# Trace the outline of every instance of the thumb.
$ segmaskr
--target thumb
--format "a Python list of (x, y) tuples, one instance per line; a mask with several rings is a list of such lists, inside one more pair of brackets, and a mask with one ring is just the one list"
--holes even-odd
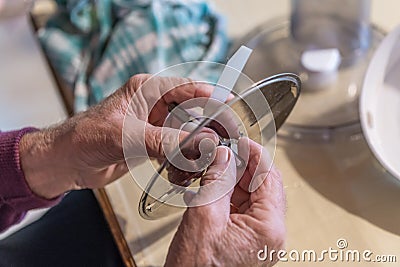
[(230, 202), (234, 187), (236, 183), (236, 166), (234, 156), (232, 152), (229, 148), (222, 146), (218, 146), (216, 152), (215, 157), (213, 162), (201, 180), (201, 187), (196, 195), (185, 196), (186, 200), (191, 197), (193, 197), (189, 204), (189, 206), (194, 208), (189, 208), (189, 212), (190, 216), (206, 216), (216, 225), (221, 224), (225, 224), (229, 218), (230, 210)]
[[(147, 124), (145, 131), (145, 144), (148, 155), (153, 158), (161, 158), (175, 150), (179, 145), (190, 133), (182, 130), (166, 127), (159, 127)], [(185, 147), (198, 151), (200, 142), (209, 139), (213, 144), (217, 145), (219, 141), (218, 137), (215, 132), (206, 128), (199, 133), (193, 138), (189, 142)]]

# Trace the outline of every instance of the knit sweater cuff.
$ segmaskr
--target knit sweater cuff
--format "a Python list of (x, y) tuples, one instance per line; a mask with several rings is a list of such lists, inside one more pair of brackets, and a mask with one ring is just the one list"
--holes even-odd
[(61, 200), (61, 196), (50, 200), (41, 197), (35, 194), (30, 188), (26, 181), (21, 165), (20, 161), (19, 146), (21, 138), (26, 134), (38, 130), (34, 128), (25, 128), (18, 131), (0, 133), (0, 203), (7, 205), (17, 212), (21, 212), (23, 213), (29, 210), (37, 208), (41, 208), (53, 206)]

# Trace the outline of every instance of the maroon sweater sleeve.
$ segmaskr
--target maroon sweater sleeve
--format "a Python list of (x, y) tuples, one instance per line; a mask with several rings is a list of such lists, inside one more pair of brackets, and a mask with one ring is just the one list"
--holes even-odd
[(60, 201), (61, 197), (50, 200), (39, 197), (32, 192), (27, 184), (21, 167), (19, 153), (19, 143), (23, 135), (37, 130), (33, 128), (25, 128), (21, 130), (9, 132), (0, 132), (0, 233), (12, 225), (21, 221), (28, 210), (53, 206)]

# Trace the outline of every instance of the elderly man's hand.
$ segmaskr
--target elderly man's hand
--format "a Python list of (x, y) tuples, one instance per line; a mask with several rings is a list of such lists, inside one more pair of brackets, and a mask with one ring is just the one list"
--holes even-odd
[[(25, 135), (22, 139), (20, 145), (20, 156), (22, 168), (29, 186), (36, 194), (46, 198), (53, 198), (69, 190), (87, 188), (99, 188), (115, 180), (127, 172), (122, 142), (123, 126), (129, 131), (127, 143), (130, 153), (139, 158), (147, 156), (158, 158), (163, 157), (162, 140), (172, 141), (184, 138), (187, 133), (170, 128), (166, 129), (161, 127), (168, 113), (168, 105), (174, 102), (180, 103), (196, 97), (210, 97), (212, 87), (182, 78), (168, 78), (154, 77), (150, 79), (151, 75), (135, 75), (125, 85), (101, 103), (55, 127)], [(217, 142), (217, 137), (211, 133), (211, 138)]]
[[(166, 266), (243, 266), (262, 265), (271, 266), (275, 263), (270, 261), (261, 262), (257, 257), (258, 251), (268, 246), (269, 251), (273, 249), (277, 251), (283, 247), (285, 238), (285, 226), (284, 222), (285, 208), (285, 198), (280, 173), (273, 167), (269, 171), (270, 161), (267, 150), (250, 140), (243, 138), (239, 142), (239, 147), (244, 144), (249, 148), (250, 161), (239, 183), (227, 194), (221, 198), (207, 205), (188, 208), (171, 244), (167, 258)], [(215, 187), (223, 187), (236, 181), (236, 171), (234, 155), (227, 147), (218, 147), (214, 162), (202, 179), (202, 184), (209, 184)], [(208, 194), (214, 190), (204, 191), (200, 190), (191, 200), (196, 202), (196, 198), (203, 198), (202, 194)]]

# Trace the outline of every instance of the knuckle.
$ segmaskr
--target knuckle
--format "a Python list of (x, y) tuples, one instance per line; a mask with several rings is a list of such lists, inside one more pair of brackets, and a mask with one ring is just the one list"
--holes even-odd
[(145, 81), (149, 79), (150, 75), (148, 74), (137, 74), (129, 78), (129, 84), (136, 85), (144, 83)]
[(219, 179), (226, 174), (226, 171), (225, 170), (217, 169), (219, 170), (215, 170), (212, 174), (212, 176), (214, 179), (215, 180)]
[(143, 83), (147, 81), (150, 77), (150, 75), (148, 74), (137, 74), (135, 75), (130, 77), (126, 83), (125, 82), (124, 89), (130, 94), (131, 94), (143, 85)]
[[(157, 152), (159, 156), (163, 156), (165, 155), (165, 151), (163, 151), (167, 148), (164, 148), (163, 144), (169, 140), (165, 141), (165, 135), (163, 135), (161, 131), (155, 130), (153, 132), (153, 137), (152, 139), (155, 144), (153, 145), (156, 146)], [(157, 144), (157, 140), (160, 140), (159, 144), (158, 142)]]
[(218, 171), (214, 172), (207, 173), (206, 177), (205, 175), (205, 180), (212, 181), (219, 179), (219, 178), (221, 175), (222, 174)]
[(149, 153), (150, 151), (152, 157), (153, 156), (160, 156), (164, 154), (163, 151), (162, 142), (159, 142), (158, 144), (157, 140), (161, 140), (161, 132), (156, 129), (149, 127), (150, 128), (146, 129), (145, 141), (145, 145)]
[(226, 179), (222, 178), (227, 175), (226, 172), (226, 170), (216, 169), (212, 167), (211, 167), (201, 181), (202, 185), (204, 185), (211, 182), (220, 180), (220, 181), (224, 180), (225, 181)]

